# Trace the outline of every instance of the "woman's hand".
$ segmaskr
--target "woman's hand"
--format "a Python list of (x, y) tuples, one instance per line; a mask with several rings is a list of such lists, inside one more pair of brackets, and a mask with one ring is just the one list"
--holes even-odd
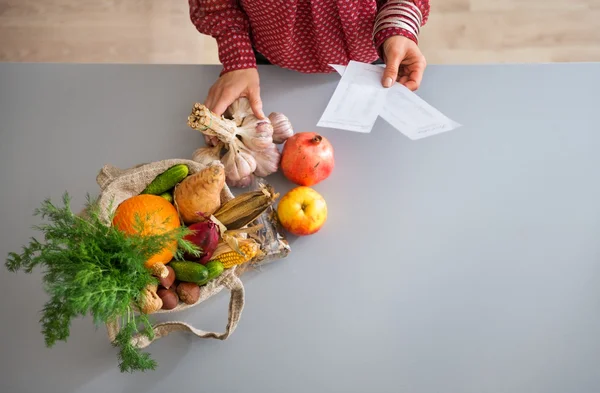
[(417, 44), (409, 38), (397, 35), (399, 36), (393, 36), (384, 41), (383, 46), (384, 59), (386, 66), (382, 81), (383, 87), (391, 87), (395, 81), (397, 81), (413, 91), (417, 90), (420, 85), (426, 65), (426, 61)]
[(219, 78), (211, 88), (205, 101), (204, 105), (220, 117), (232, 103), (240, 97), (247, 97), (255, 116), (261, 119), (265, 118), (262, 108), (262, 101), (260, 97), (259, 75), (257, 69), (246, 69), (233, 71), (226, 73)]

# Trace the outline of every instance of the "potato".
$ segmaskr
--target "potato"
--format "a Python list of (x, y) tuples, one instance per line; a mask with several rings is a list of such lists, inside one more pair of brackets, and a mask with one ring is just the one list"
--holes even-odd
[(177, 287), (177, 293), (182, 301), (187, 304), (195, 304), (199, 300), (200, 292), (200, 288), (197, 284), (188, 282), (181, 282)]
[(160, 288), (157, 292), (158, 296), (162, 301), (162, 309), (169, 310), (174, 309), (178, 305), (179, 301), (178, 295), (174, 289), (170, 289)]

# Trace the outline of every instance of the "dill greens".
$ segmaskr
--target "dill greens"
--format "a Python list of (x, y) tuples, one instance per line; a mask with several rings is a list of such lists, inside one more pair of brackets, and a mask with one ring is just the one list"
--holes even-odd
[[(44, 243), (32, 237), (28, 245), (24, 246), (21, 253), (9, 253), (6, 266), (9, 271), (31, 273), (35, 267), (45, 267), (43, 281), (45, 290), (50, 297), (43, 309), (43, 314), (40, 320), (46, 346), (51, 348), (58, 341), (66, 341), (69, 336), (71, 321), (77, 317), (91, 315), (95, 324), (118, 321), (121, 328), (113, 344), (118, 349), (119, 367), (122, 372), (144, 371), (156, 369), (157, 363), (150, 356), (131, 344), (132, 338), (138, 331), (152, 339), (153, 329), (147, 315), (137, 312), (142, 300), (142, 291), (147, 285), (159, 282), (144, 266), (144, 262), (174, 240), (178, 242), (179, 247), (175, 259), (182, 259), (184, 252), (198, 256), (201, 250), (182, 238), (191, 232), (185, 226), (161, 235), (144, 236), (127, 234), (103, 223), (99, 204), (88, 196), (83, 215), (72, 213), (70, 196), (66, 192), (62, 198), (63, 206), (56, 206), (47, 198), (33, 214), (50, 222), (33, 227), (44, 234)], [(142, 233), (144, 221), (137, 217), (138, 233)], [(114, 214), (109, 214), (111, 222)]]

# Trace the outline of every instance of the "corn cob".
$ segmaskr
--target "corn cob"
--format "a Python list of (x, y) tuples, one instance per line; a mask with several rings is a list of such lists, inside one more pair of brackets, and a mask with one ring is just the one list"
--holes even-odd
[(225, 269), (228, 269), (234, 266), (243, 264), (250, 261), (257, 255), (259, 250), (259, 246), (256, 242), (252, 241), (240, 241), (240, 251), (244, 254), (242, 255), (235, 251), (231, 249), (228, 245), (224, 244), (222, 249), (220, 253), (215, 252), (211, 260), (216, 260), (220, 261)]
[(269, 185), (264, 185), (260, 190), (248, 192), (241, 194), (229, 201), (225, 203), (214, 213), (214, 217), (228, 229), (233, 230), (242, 228), (260, 216), (268, 207), (272, 205), (279, 195), (275, 193), (273, 188)]

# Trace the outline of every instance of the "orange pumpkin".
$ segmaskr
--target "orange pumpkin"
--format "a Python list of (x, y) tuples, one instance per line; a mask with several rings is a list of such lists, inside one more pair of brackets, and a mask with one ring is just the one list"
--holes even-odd
[[(130, 198), (124, 201), (117, 207), (113, 220), (112, 225), (122, 231), (129, 234), (139, 234), (137, 225), (138, 219), (142, 221), (143, 227), (141, 235), (161, 235), (180, 227), (181, 225), (177, 211), (174, 206), (163, 197), (153, 195), (141, 194)], [(146, 261), (145, 266), (149, 268), (158, 263), (167, 264), (173, 259), (177, 246), (177, 242), (175, 241)]]

